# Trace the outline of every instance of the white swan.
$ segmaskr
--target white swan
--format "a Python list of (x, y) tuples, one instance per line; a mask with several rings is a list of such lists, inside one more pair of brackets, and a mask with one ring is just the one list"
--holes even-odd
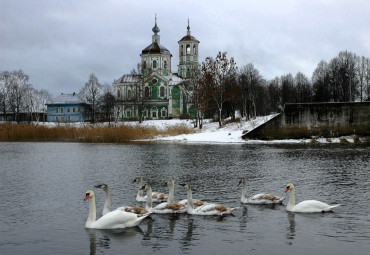
[[(147, 195), (145, 196), (143, 195), (143, 191), (141, 188), (143, 185), (143, 179), (142, 177), (138, 177), (133, 180), (133, 182), (138, 182), (138, 192), (136, 198), (137, 201), (144, 202), (147, 200)], [(168, 196), (169, 195), (159, 192), (152, 192), (152, 202), (163, 202), (167, 200)]]
[[(102, 215), (104, 215), (109, 212), (110, 212), (111, 198), (110, 191), (107, 184), (101, 184), (94, 186), (97, 188), (103, 189), (105, 193), (106, 197), (104, 206), (103, 210)], [(149, 212), (144, 208), (139, 206), (133, 205), (127, 205), (129, 206), (125, 206), (117, 208), (117, 209), (126, 211), (127, 212), (135, 213), (136, 214), (140, 216), (147, 214)]]
[[(174, 202), (173, 199), (174, 195), (173, 194), (174, 188), (171, 184), (171, 180), (165, 182), (169, 185), (170, 189), (169, 196), (168, 195), (168, 200), (169, 201), (158, 204), (156, 207), (152, 208), (151, 205), (151, 194), (152, 192), (151, 187), (148, 183), (143, 186), (143, 189), (147, 190), (147, 195), (149, 203), (147, 203), (147, 205), (145, 209), (151, 212), (158, 214), (172, 214), (185, 213), (187, 209), (188, 208), (184, 205), (177, 202)], [(173, 185), (173, 180), (172, 183)]]
[(221, 215), (231, 214), (232, 212), (235, 208), (233, 208), (220, 204), (208, 203), (204, 205), (200, 206), (196, 208), (194, 206), (192, 198), (192, 193), (190, 185), (186, 183), (182, 184), (179, 185), (183, 186), (187, 191), (187, 201), (188, 199), (187, 212), (188, 214), (203, 215), (218, 215), (223, 216)]
[(295, 204), (295, 189), (293, 184), (289, 183), (286, 188), (285, 192), (290, 191), (289, 198), (289, 202), (288, 202), (286, 210), (290, 212), (309, 213), (325, 212), (332, 211), (332, 209), (339, 206), (340, 204), (333, 205), (329, 205), (320, 201), (314, 200), (306, 200), (301, 202), (296, 205)]
[(243, 184), (243, 186), (241, 198), (241, 203), (256, 204), (280, 204), (286, 198), (284, 197), (279, 197), (275, 195), (271, 194), (261, 193), (248, 198), (247, 195), (247, 187), (245, 178), (240, 178), (239, 181), (238, 186), (241, 184)]
[(87, 220), (85, 224), (85, 228), (102, 229), (120, 229), (124, 228), (137, 226), (142, 220), (146, 218), (149, 214), (139, 217), (135, 214), (127, 212), (120, 210), (115, 210), (108, 213), (103, 216), (96, 221), (96, 212), (95, 195), (92, 190), (88, 190), (84, 199), (85, 201), (89, 198), (89, 214)]

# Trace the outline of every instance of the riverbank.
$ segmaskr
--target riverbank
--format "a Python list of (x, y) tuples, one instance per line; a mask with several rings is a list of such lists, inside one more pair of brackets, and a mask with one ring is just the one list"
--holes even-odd
[(117, 143), (140, 142), (154, 142), (187, 143), (254, 144), (279, 144), (288, 143), (293, 144), (302, 143), (314, 145), (317, 144), (329, 144), (333, 143), (344, 144), (369, 144), (369, 138), (365, 137), (350, 136), (329, 138), (313, 137), (309, 139), (261, 140), (248, 140), (242, 139), (242, 135), (262, 125), (277, 115), (273, 114), (267, 116), (263, 116), (247, 120), (243, 118), (233, 122), (229, 119), (224, 121), (222, 127), (219, 127), (218, 122), (214, 122), (210, 120), (204, 120), (203, 129), (194, 128), (192, 120), (182, 120), (178, 119), (164, 120), (146, 120), (142, 123), (134, 122), (104, 123), (99, 123), (94, 125), (86, 123), (79, 123), (59, 124), (47, 122), (43, 123), (35, 123), (32, 125), (0, 123), (0, 142), (7, 142), (29, 141), (36, 142), (75, 142), (98, 143)]

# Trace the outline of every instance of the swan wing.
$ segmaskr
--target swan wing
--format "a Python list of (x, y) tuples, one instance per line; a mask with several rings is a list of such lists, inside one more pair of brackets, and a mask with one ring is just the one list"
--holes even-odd
[(307, 200), (303, 201), (294, 206), (293, 211), (294, 212), (312, 213), (319, 212), (324, 212), (331, 211), (331, 210), (340, 205), (329, 205), (320, 201), (314, 200)]
[(141, 221), (137, 222), (138, 218), (136, 214), (125, 212), (125, 211), (118, 208), (119, 209), (117, 209), (106, 214), (94, 222), (87, 222), (86, 224), (86, 228), (105, 229), (111, 229), (124, 228), (128, 227), (135, 226), (136, 222), (138, 225)]
[(271, 204), (282, 203), (282, 201), (286, 198), (284, 197), (279, 197), (275, 195), (271, 194), (261, 193), (256, 195), (255, 195), (247, 199), (244, 203), (257, 204)]

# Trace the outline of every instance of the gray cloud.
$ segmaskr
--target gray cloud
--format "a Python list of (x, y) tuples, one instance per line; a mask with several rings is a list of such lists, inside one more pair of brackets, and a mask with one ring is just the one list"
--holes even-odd
[(186, 33), (187, 19), (190, 18), (191, 33), (201, 42), (199, 54), (201, 60), (208, 56), (216, 56), (218, 51), (228, 51), (228, 56), (233, 56), (239, 66), (252, 62), (266, 79), (288, 73), (304, 72), (309, 78), (320, 60), (330, 60), (342, 50), (350, 50), (359, 55), (370, 56), (370, 5), (365, 1), (358, 0), (350, 1), (341, 0), (303, 1), (290, 0), (286, 1), (170, 1), (108, 1), (88, 0), (44, 1), (40, 0), (28, 1), (1, 0), (0, 70), (14, 70), (21, 69), (30, 76), (30, 81), (34, 87), (40, 89), (44, 88), (56, 95), (62, 92), (67, 93), (79, 90), (88, 79), (90, 73), (94, 72), (101, 82), (111, 83), (122, 75), (131, 71), (140, 60), (141, 50), (151, 43), (152, 28), (154, 24), (154, 14), (157, 13), (162, 44), (172, 52), (172, 71), (176, 72), (178, 60), (178, 42)]

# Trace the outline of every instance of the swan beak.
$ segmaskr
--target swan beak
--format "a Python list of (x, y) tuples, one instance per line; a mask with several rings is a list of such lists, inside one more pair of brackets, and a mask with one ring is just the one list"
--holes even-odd
[(102, 184), (94, 186), (96, 188), (101, 188), (102, 186)]
[(167, 187), (167, 182), (163, 184), (163, 187)]
[(88, 193), (87, 193), (85, 198), (84, 199), (85, 202), (88, 198), (89, 199), (90, 194)]
[(184, 183), (179, 184), (184, 187), (186, 184)]
[(238, 186), (243, 182), (239, 181)]
[(290, 191), (289, 190), (289, 187), (287, 187), (285, 191), (286, 192)]
[(144, 185), (138, 190), (145, 190), (145, 185)]

